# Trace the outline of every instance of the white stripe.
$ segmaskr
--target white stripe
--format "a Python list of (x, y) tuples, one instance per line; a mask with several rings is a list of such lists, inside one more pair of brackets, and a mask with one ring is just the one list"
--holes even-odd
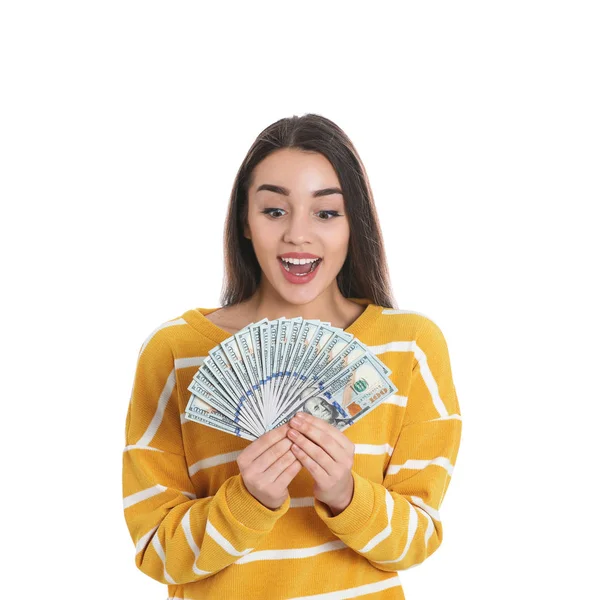
[(234, 556), (243, 556), (251, 552), (254, 548), (251, 548), (241, 551), (236, 550), (232, 545), (212, 524), (208, 518), (206, 525), (206, 533), (212, 537), (216, 543), (228, 553)]
[(163, 492), (167, 489), (164, 485), (156, 484), (155, 486), (145, 489), (135, 493), (128, 496), (123, 499), (124, 507), (126, 509), (135, 504), (159, 494)]
[(440, 521), (439, 511), (433, 508), (428, 505), (419, 497), (415, 496), (411, 496), (412, 503), (415, 505), (420, 507), (427, 513), (437, 521)]
[(381, 404), (391, 404), (404, 407), (407, 405), (407, 396), (402, 396), (398, 394), (394, 394), (383, 400)]
[(416, 359), (419, 363), (420, 367), (420, 372), (430, 393), (435, 407), (441, 417), (445, 417), (449, 415), (448, 411), (445, 406), (444, 403), (440, 397), (437, 383), (432, 374), (428, 364), (427, 358), (424, 352), (416, 345), (414, 354)]
[(418, 346), (414, 340), (400, 341), (396, 340), (383, 344), (379, 345), (375, 345), (368, 346), (371, 352), (377, 355), (387, 352), (414, 352), (414, 349)]
[(363, 554), (363, 553), (367, 553), (392, 534), (392, 517), (394, 509), (394, 501), (389, 491), (385, 489), (385, 497), (387, 520), (387, 524), (385, 528), (377, 534), (360, 550), (357, 551)]
[(194, 493), (185, 491), (183, 490), (178, 490), (178, 492), (184, 495), (190, 499), (197, 499), (197, 497)]
[(441, 417), (448, 417), (448, 412), (440, 396), (437, 384), (432, 374), (428, 364), (426, 355), (415, 341), (393, 341), (386, 344), (375, 346), (369, 346), (370, 350), (377, 355), (382, 353), (395, 351), (400, 352), (413, 352), (415, 359), (420, 363), (420, 371), (423, 379), (430, 392), (434, 405)]
[(432, 519), (428, 513), (416, 507), (424, 516), (427, 519), (428, 523), (424, 539), (425, 546), (427, 547), (428, 541), (430, 538), (435, 529), (435, 527), (434, 523)]
[(314, 496), (309, 496), (307, 497), (299, 497), (291, 498), (290, 503), (290, 508), (306, 507), (310, 506), (314, 506)]
[(343, 600), (355, 598), (359, 596), (370, 594), (401, 585), (399, 575), (381, 581), (363, 585), (343, 590), (325, 593), (299, 597), (295, 597), (289, 600)]
[(132, 444), (134, 445), (129, 445), (124, 448), (123, 452), (125, 452), (136, 449), (145, 450), (149, 450), (154, 451), (163, 452), (163, 450), (149, 446), (140, 445), (138, 444)]
[(389, 465), (386, 474), (391, 475), (397, 474), (402, 469), (421, 470), (432, 464), (440, 466), (446, 469), (450, 476), (452, 475), (454, 467), (450, 462), (448, 458), (440, 456), (433, 459), (427, 460), (410, 459), (400, 465)]
[(168, 573), (166, 570), (165, 558), (165, 554), (157, 535), (153, 537), (152, 543), (156, 551), (164, 566), (163, 571), (164, 577), (167, 582), (172, 584), (176, 583)]
[(355, 444), (355, 454), (374, 455), (381, 455), (385, 454), (392, 455), (393, 449), (392, 445), (386, 444), (377, 445), (365, 444)]
[(323, 553), (342, 549), (348, 547), (340, 540), (335, 540), (318, 546), (312, 547), (288, 549), (267, 550), (254, 552), (235, 561), (235, 564), (243, 564), (256, 561), (267, 560), (273, 560), (296, 559), (311, 557)]
[[(158, 484), (130, 495), (124, 498), (123, 501), (125, 509), (135, 504), (159, 494), (165, 492), (168, 488), (160, 484)], [(175, 490), (179, 493), (191, 499), (196, 499), (197, 497), (194, 493), (182, 490)], [(171, 491), (175, 491), (171, 487)]]
[[(198, 472), (198, 471), (234, 461), (242, 451), (241, 450), (213, 456), (196, 462), (189, 467), (189, 473), (191, 477)], [(393, 447), (388, 444), (377, 445), (365, 444), (355, 444), (355, 454), (374, 455), (381, 455), (385, 454), (392, 455)]]
[(174, 368), (170, 374), (163, 389), (158, 401), (158, 405), (155, 413), (146, 431), (136, 444), (147, 446), (151, 442), (161, 423), (163, 418), (166, 406), (172, 394), (176, 380)]
[(175, 369), (179, 369), (193, 367), (200, 367), (203, 363), (207, 357), (205, 356), (196, 356), (194, 357), (178, 358), (174, 361)]
[(223, 464), (235, 461), (236, 459), (243, 450), (239, 450), (228, 453), (221, 454), (197, 461), (188, 468), (189, 475), (192, 476), (200, 470), (209, 468)]
[(421, 313), (409, 310), (392, 309), (388, 309), (388, 308), (381, 311), (381, 314), (385, 315), (404, 314), (414, 314), (422, 316), (428, 319), (430, 318)]
[(168, 321), (160, 325), (155, 329), (152, 332), (146, 339), (143, 343), (139, 353), (139, 357), (142, 354), (149, 342), (156, 333), (162, 329), (172, 326), (179, 325), (186, 325), (187, 323), (183, 318), (179, 318), (172, 320)]
[(158, 526), (156, 526), (138, 540), (135, 550), (135, 555), (136, 555), (140, 552), (146, 547), (148, 539), (149, 539), (158, 528)]
[[(389, 560), (379, 561), (375, 561), (376, 563), (381, 564), (385, 564), (397, 562), (403, 560), (407, 553), (411, 545), (413, 539), (417, 530), (418, 524), (418, 515), (414, 507), (409, 503), (409, 508), (410, 510), (408, 524), (407, 539), (403, 551), (399, 557), (395, 559)], [(426, 541), (426, 547), (427, 545), (427, 539)], [(430, 520), (429, 514), (428, 519)]]
[[(460, 414), (454, 413), (456, 414), (452, 414), (443, 416), (437, 418), (424, 421), (419, 422), (421, 423), (425, 423), (438, 421), (451, 420), (462, 420), (462, 416)], [(417, 424), (417, 422), (415, 422), (411, 424)]]
[(190, 516), (191, 506), (185, 514), (181, 522), (185, 536), (186, 540), (194, 555), (194, 562), (192, 568), (194, 573), (201, 576), (210, 574), (212, 572), (202, 570), (197, 568), (195, 563), (198, 559), (200, 555), (200, 550), (195, 541), (192, 534), (190, 526)]

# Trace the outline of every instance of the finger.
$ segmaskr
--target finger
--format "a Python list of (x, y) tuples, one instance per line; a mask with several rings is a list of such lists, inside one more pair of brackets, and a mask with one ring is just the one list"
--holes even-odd
[(264, 471), (263, 475), (266, 481), (273, 482), (291, 465), (297, 460), (293, 453), (291, 452), (289, 444), (289, 449), (268, 468)]
[(275, 483), (282, 487), (287, 488), (291, 482), (295, 477), (301, 470), (303, 466), (301, 462), (295, 457), (294, 462), (283, 471), (276, 480)]
[(298, 415), (302, 415), (306, 422), (313, 424), (313, 426), (326, 432), (330, 435), (344, 448), (349, 452), (353, 453), (354, 445), (347, 437), (344, 433), (332, 425), (320, 418), (314, 417), (306, 413), (297, 413)]
[(331, 476), (337, 464), (327, 451), (297, 431), (296, 435), (292, 438), (294, 443), (298, 447), (321, 467)]
[(297, 445), (295, 443), (290, 447), (293, 453), (300, 462), (310, 473), (318, 485), (322, 485), (328, 477), (328, 473), (319, 464)]
[(256, 458), (251, 467), (254, 472), (261, 473), (265, 472), (268, 469), (281, 457), (288, 451), (290, 450), (291, 442), (288, 438), (285, 437), (277, 442)]
[(319, 418), (314, 417), (308, 414), (305, 414), (306, 420), (314, 426), (327, 432), (349, 453), (353, 454), (354, 450), (354, 443), (341, 431), (336, 427)]
[(276, 428), (264, 434), (245, 448), (243, 451), (243, 457), (247, 464), (251, 463), (259, 456), (279, 441), (285, 438), (288, 425), (286, 424)]
[[(290, 422), (291, 427), (286, 435), (295, 442), (292, 431), (297, 431), (304, 436), (326, 451), (326, 452), (334, 461), (339, 462), (346, 459), (348, 452), (327, 429), (316, 426), (317, 425), (313, 422), (321, 419), (306, 417), (294, 417)], [(330, 426), (331, 430), (336, 428)]]

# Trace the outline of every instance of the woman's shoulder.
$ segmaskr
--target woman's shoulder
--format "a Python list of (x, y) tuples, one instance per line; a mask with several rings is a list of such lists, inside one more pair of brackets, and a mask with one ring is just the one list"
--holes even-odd
[(412, 336), (416, 338), (423, 335), (442, 336), (442, 331), (436, 320), (424, 313), (409, 309), (398, 309), (387, 307), (380, 307), (380, 314), (385, 317), (391, 319), (402, 329), (407, 328)]
[(250, 322), (247, 318), (246, 312), (238, 305), (231, 305), (233, 306), (220, 307), (204, 316), (215, 325), (224, 330), (232, 334), (242, 329)]
[(219, 334), (214, 327), (232, 334), (242, 329), (251, 322), (249, 314), (243, 305), (239, 304), (222, 307), (211, 308), (191, 308), (176, 316), (154, 325), (146, 336), (143, 345), (162, 343), (169, 343), (177, 345), (181, 340), (185, 341), (188, 338), (196, 339), (198, 333), (206, 336), (210, 339)]

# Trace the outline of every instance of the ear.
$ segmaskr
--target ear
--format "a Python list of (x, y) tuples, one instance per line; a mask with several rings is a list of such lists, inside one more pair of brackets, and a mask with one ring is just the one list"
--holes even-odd
[(243, 234), (245, 238), (250, 239), (251, 239), (251, 235), (249, 227), (247, 223), (245, 223), (244, 228), (244, 232)]

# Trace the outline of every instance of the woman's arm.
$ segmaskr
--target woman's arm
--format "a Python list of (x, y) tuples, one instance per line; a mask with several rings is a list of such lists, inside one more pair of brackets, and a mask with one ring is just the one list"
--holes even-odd
[[(287, 499), (278, 506), (276, 495), (270, 497), (278, 507), (273, 510), (263, 505), (248, 490), (240, 473), (226, 480), (213, 497), (196, 498), (189, 475), (183, 447), (173, 354), (163, 331), (158, 331), (142, 349), (138, 361), (131, 398), (127, 414), (122, 476), (125, 520), (136, 549), (135, 563), (142, 572), (162, 583), (183, 584), (213, 575), (250, 552), (274, 526), (277, 521), (289, 508), (290, 500), (283, 490), (278, 497)], [(254, 451), (258, 442), (264, 445), (264, 436), (251, 444), (239, 456), (251, 454), (243, 467), (255, 469), (259, 456), (265, 468), (272, 464), (263, 453)], [(290, 452), (280, 470), (290, 480), (301, 466), (290, 457), (295, 466), (285, 471)], [(283, 429), (272, 434), (284, 438)]]
[[(351, 448), (341, 439), (333, 440), (340, 432), (326, 423), (311, 421), (300, 426), (299, 449), (295, 454), (315, 478), (314, 503), (316, 512), (336, 536), (378, 568), (385, 571), (399, 571), (421, 563), (441, 545), (442, 530), (439, 509), (448, 487), (460, 444), (461, 428), (460, 408), (453, 383), (447, 347), (442, 333), (433, 322), (427, 321), (414, 346), (414, 365), (403, 426), (387, 467), (382, 484), (373, 482), (353, 471)], [(344, 456), (338, 448), (344, 444), (346, 449)]]

